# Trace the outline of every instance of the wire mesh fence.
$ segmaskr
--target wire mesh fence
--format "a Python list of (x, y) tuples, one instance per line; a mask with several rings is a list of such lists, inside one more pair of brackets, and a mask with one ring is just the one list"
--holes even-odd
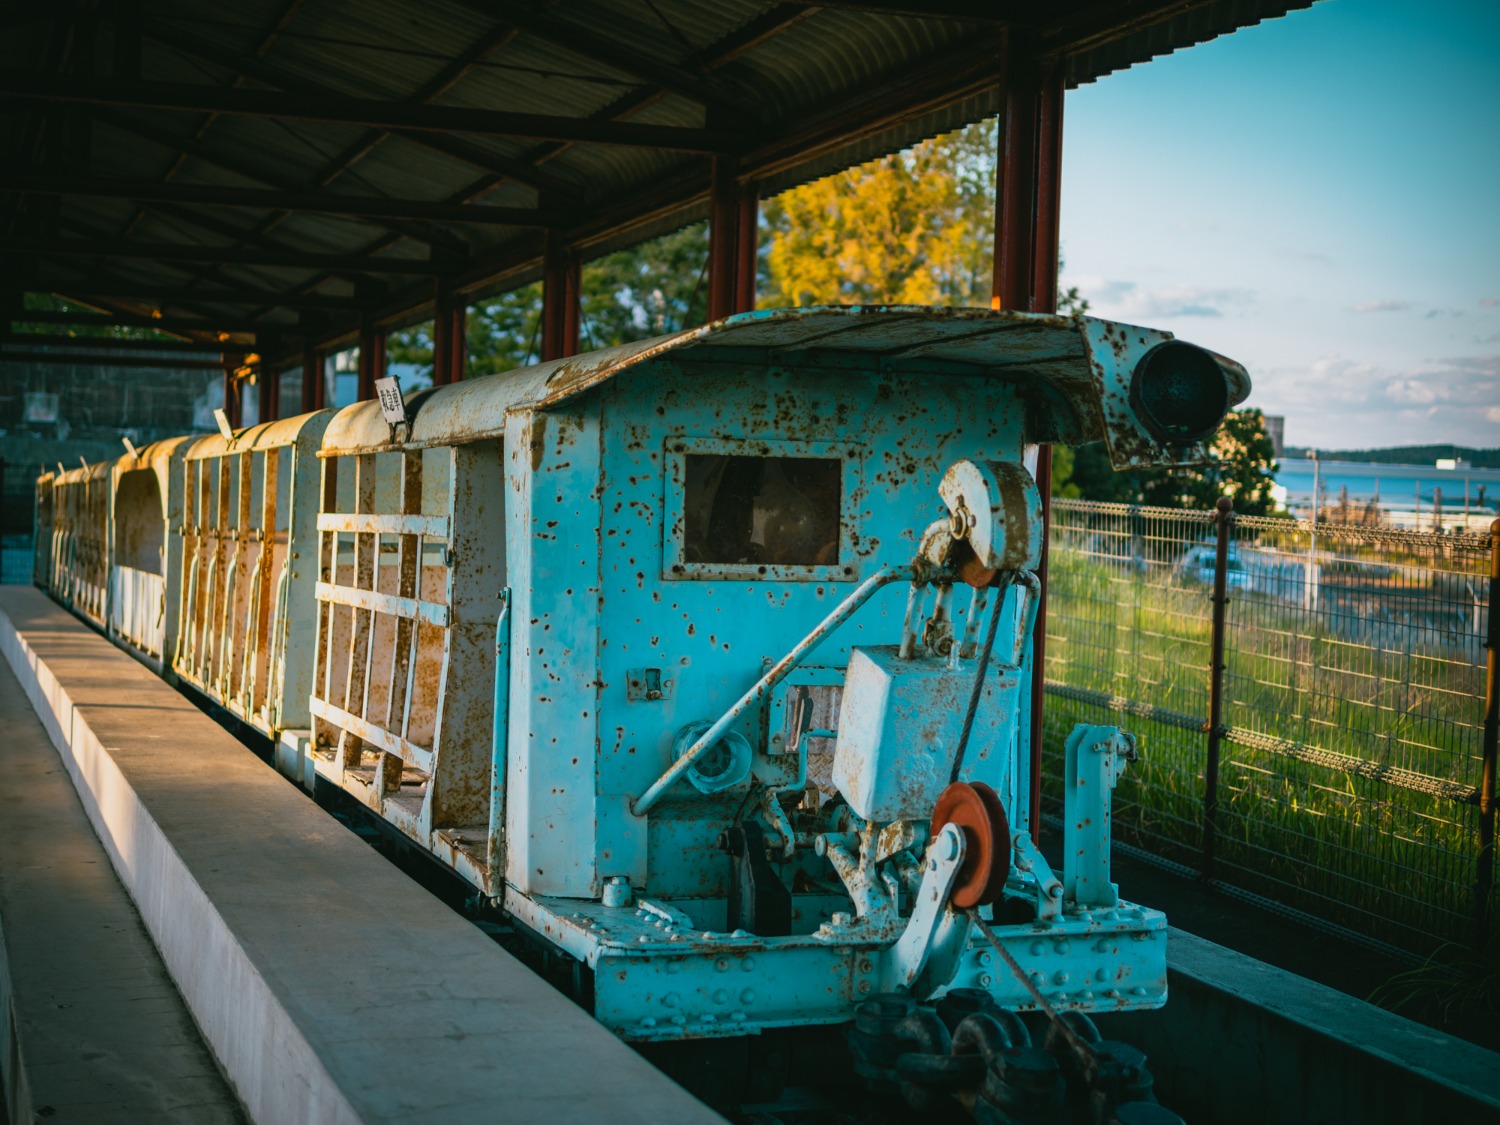
[[(1121, 839), (1256, 894), (1414, 952), (1479, 941), (1492, 878), (1481, 858), (1486, 642), (1490, 611), (1491, 538), (1230, 515), (1219, 555), (1216, 514), (1057, 499), (1053, 507), (1046, 647), (1048, 776), (1057, 776), (1063, 738), (1076, 722), (1111, 723), (1134, 731), (1142, 754), (1115, 792), (1115, 831)], [(1208, 768), (1214, 582), (1221, 570), (1225, 597), (1224, 649), (1216, 771)]]

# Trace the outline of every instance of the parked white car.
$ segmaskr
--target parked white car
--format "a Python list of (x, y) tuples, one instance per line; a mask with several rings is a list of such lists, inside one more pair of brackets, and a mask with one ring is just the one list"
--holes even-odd
[[(1214, 580), (1216, 548), (1211, 545), (1191, 547), (1173, 566), (1174, 577), (1183, 582), (1206, 585), (1212, 585)], [(1225, 582), (1227, 590), (1248, 590), (1251, 585), (1251, 576), (1235, 550), (1231, 549), (1226, 560)]]

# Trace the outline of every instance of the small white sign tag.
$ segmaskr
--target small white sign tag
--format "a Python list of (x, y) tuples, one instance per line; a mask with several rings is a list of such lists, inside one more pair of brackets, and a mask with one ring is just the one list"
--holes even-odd
[(234, 435), (233, 429), (230, 425), (226, 412), (221, 408), (216, 408), (213, 413), (220, 432), (226, 440), (232, 440)]
[(375, 380), (376, 391), (385, 420), (393, 426), (407, 421), (407, 416), (398, 380), (393, 376), (385, 376)]

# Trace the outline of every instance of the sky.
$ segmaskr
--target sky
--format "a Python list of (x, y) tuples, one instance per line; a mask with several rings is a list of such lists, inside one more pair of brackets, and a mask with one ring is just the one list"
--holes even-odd
[(1162, 328), (1245, 363), (1255, 387), (1247, 404), (1286, 417), (1286, 443), (1341, 449), (1436, 443), (1500, 447), (1500, 4), (1492, 0), (1320, 0), (1310, 8), (1137, 66), (1066, 94), (1061, 227), (1064, 286), (1077, 285), (1094, 315)]

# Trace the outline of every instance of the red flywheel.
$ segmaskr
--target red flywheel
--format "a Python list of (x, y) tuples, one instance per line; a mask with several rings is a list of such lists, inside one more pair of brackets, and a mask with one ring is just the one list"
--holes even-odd
[(949, 823), (958, 826), (965, 836), (965, 854), (950, 899), (955, 907), (966, 908), (990, 904), (998, 900), (1010, 871), (1011, 859), (1011, 838), (1008, 819), (997, 793), (985, 782), (959, 782), (951, 783), (938, 797), (931, 824), (933, 838)]

